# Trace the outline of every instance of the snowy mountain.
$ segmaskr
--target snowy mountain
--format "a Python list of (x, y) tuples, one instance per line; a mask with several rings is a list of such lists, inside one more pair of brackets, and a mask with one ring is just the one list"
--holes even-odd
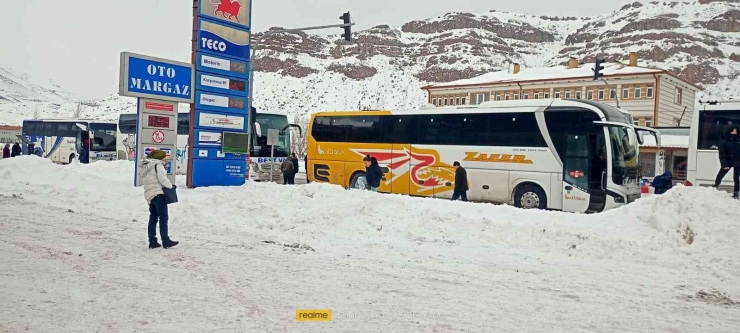
[(0, 67), (0, 105), (11, 103), (34, 103), (43, 102), (58, 103), (71, 102), (79, 99), (71, 93), (52, 83), (44, 84), (39, 84), (39, 82), (35, 82), (27, 75), (23, 73), (18, 73), (10, 69)]
[[(515, 61), (525, 68), (564, 64), (570, 56), (590, 63), (596, 56), (611, 61), (626, 61), (629, 52), (637, 52), (640, 66), (668, 69), (682, 77), (705, 88), (698, 98), (724, 98), (737, 97), (740, 84), (740, 4), (729, 0), (700, 0), (689, 2), (657, 2), (628, 4), (616, 11), (596, 17), (552, 17), (491, 11), (487, 13), (450, 13), (431, 19), (409, 22), (399, 27), (383, 25), (354, 33), (352, 42), (346, 42), (338, 36), (321, 36), (302, 33), (256, 33), (252, 42), (260, 47), (253, 62), (255, 70), (255, 106), (261, 110), (303, 116), (319, 111), (391, 108), (416, 108), (426, 101), (423, 85), (469, 78), (488, 72), (507, 69)], [(134, 99), (113, 96), (101, 101), (101, 107), (88, 108), (91, 115), (106, 118), (115, 117), (116, 111), (135, 112)], [(21, 114), (31, 115), (33, 106), (13, 107), (13, 119), (6, 119), (5, 109), (0, 102), (0, 122), (17, 122)], [(58, 107), (41, 114), (70, 111), (68, 107)], [(0, 97), (13, 94), (5, 87), (0, 89)]]

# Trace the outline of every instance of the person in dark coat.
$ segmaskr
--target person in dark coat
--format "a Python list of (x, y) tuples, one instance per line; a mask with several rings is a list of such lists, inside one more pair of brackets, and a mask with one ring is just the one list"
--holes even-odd
[(368, 155), (363, 160), (366, 167), (366, 176), (367, 185), (371, 191), (377, 192), (379, 188), (383, 175), (382, 169), (380, 167), (376, 158)]
[(453, 201), (459, 198), (463, 201), (467, 201), (467, 193), (466, 193), (469, 189), (467, 179), (467, 175), (466, 170), (462, 167), (458, 161), (453, 162), (453, 167), (456, 169), (455, 174), (455, 181), (454, 190), (452, 198)]
[(11, 157), (11, 153), (10, 144), (8, 143), (6, 143), (3, 149), (2, 158), (9, 158)]
[(12, 147), (11, 152), (11, 157), (15, 157), (21, 155), (22, 155), (22, 149), (19, 143), (16, 142)]
[(299, 171), (299, 162), (295, 154), (291, 154), (290, 158), (292, 163), (293, 163), (293, 167), (292, 184), (295, 184), (295, 177)]
[(731, 127), (728, 137), (720, 143), (719, 150), (719, 155), (721, 167), (715, 181), (714, 187), (719, 187), (720, 184), (725, 175), (728, 173), (731, 167), (733, 170), (733, 179), (734, 183), (733, 198), (738, 199), (738, 194), (740, 191), (740, 139), (738, 136), (738, 126)]
[(294, 174), (293, 168), (293, 164), (294, 165), (290, 159), (286, 158), (281, 164), (281, 170), (283, 173), (283, 178), (284, 182), (283, 185), (292, 185), (293, 183), (292, 178)]
[(655, 187), (654, 194), (662, 194), (670, 190), (673, 186), (673, 181), (672, 172), (668, 171), (661, 175), (656, 176), (651, 184), (654, 189)]

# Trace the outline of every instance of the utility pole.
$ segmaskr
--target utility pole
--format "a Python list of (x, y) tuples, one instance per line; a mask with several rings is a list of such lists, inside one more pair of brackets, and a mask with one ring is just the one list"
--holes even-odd
[[(270, 34), (290, 32), (300, 32), (310, 30), (314, 30), (332, 28), (342, 28), (344, 32), (342, 35), (347, 42), (351, 41), (351, 28), (356, 23), (352, 23), (350, 13), (346, 12), (342, 16), (338, 17), (344, 22), (340, 24), (317, 26), (276, 30), (269, 30), (264, 32), (263, 36)], [(257, 59), (256, 56), (257, 46), (250, 42), (251, 53), (250, 58), (250, 63), (251, 63), (249, 75), (249, 85), (248, 108), (251, 114), (254, 97), (254, 68), (253, 64), (255, 64)], [(252, 135), (248, 135), (248, 147), (251, 147), (251, 141)], [(252, 119), (249, 119), (250, 125), (250, 132), (251, 130), (251, 124), (256, 120)]]

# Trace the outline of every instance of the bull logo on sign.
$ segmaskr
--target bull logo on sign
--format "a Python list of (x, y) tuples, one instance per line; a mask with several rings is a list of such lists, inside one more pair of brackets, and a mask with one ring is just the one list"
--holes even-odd
[(223, 17), (229, 20), (235, 19), (238, 23), (242, 23), (241, 22), (238, 17), (242, 4), (237, 0), (218, 0), (218, 2), (214, 2), (211, 0), (209, 0), (214, 7), (215, 5), (214, 15), (216, 15), (220, 12)]

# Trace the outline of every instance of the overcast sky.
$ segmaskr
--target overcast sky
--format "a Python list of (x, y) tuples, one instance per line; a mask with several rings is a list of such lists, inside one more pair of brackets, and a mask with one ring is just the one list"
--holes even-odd
[[(86, 99), (102, 98), (117, 91), (120, 51), (127, 51), (176, 60), (190, 62), (192, 11), (189, 0), (86, 0), (74, 1), (52, 0), (4, 0), (0, 14), (0, 66), (29, 74), (38, 80), (49, 80)], [(383, 24), (397, 26), (411, 20), (428, 18), (454, 11), (485, 12), (492, 10), (556, 16), (592, 16), (608, 13), (634, 0), (592, 0), (587, 2), (576, 0), (544, 1), (540, 0), (459, 0), (451, 1), (429, 0), (382, 0), (370, 1), (348, 0), (254, 0), (252, 16), (254, 31), (261, 31), (273, 26), (298, 27), (339, 23), (340, 14), (349, 10), (356, 24), (355, 31)], [(336, 35), (341, 30), (337, 28), (319, 32)]]

